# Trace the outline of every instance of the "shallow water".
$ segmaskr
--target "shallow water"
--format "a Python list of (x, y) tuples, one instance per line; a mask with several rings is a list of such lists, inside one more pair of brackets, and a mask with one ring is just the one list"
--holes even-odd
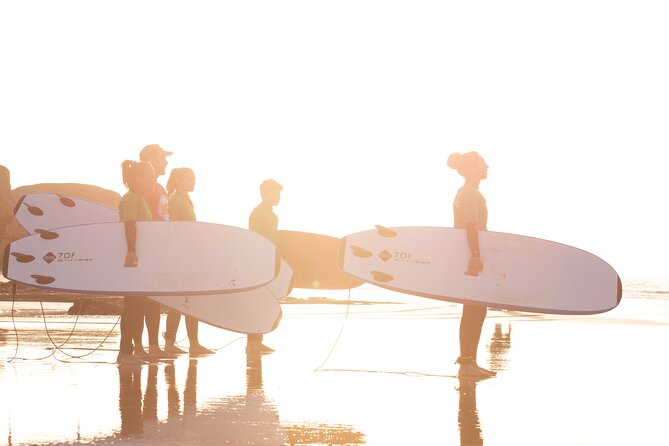
[(218, 351), (212, 356), (190, 359), (186, 354), (173, 361), (138, 367), (119, 367), (114, 364), (118, 342), (117, 317), (81, 317), (58, 315), (67, 304), (47, 304), (45, 318), (38, 303), (17, 303), (14, 319), (8, 311), (11, 303), (0, 303), (0, 379), (0, 444), (158, 444), (359, 444), (382, 445), (430, 444), (505, 445), (595, 445), (667, 444), (667, 403), (669, 393), (665, 371), (669, 368), (669, 303), (663, 299), (625, 298), (618, 308), (604, 315), (569, 317), (491, 311), (485, 323), (479, 352), (480, 362), (498, 371), (497, 378), (476, 382), (455, 379), (460, 306), (420, 298), (402, 303), (363, 305), (297, 304), (283, 306), (284, 317), (277, 331), (265, 336), (265, 343), (277, 349), (272, 355), (247, 357), (244, 336), (201, 324), (201, 343)]

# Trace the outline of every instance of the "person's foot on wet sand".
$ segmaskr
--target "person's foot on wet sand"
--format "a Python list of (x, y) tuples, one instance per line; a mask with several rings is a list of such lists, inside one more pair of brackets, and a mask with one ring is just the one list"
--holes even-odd
[(181, 354), (185, 354), (186, 352), (174, 344), (168, 344), (166, 343), (164, 350), (166, 353), (178, 355)]
[(467, 357), (461, 356), (455, 362), (460, 365), (458, 373), (459, 378), (460, 377), (483, 378), (487, 378), (496, 376), (496, 372), (480, 367), (472, 357)]
[(252, 353), (269, 354), (274, 352), (275, 350), (265, 345), (260, 342), (248, 342), (247, 345), (246, 349), (247, 353)]
[(215, 351), (208, 349), (203, 346), (199, 344), (190, 347), (188, 352), (190, 356), (201, 356), (213, 354), (215, 353)]
[(177, 355), (169, 353), (163, 350), (157, 345), (150, 345), (148, 353), (152, 360), (167, 360), (176, 359)]
[(149, 361), (151, 360), (151, 356), (145, 351), (143, 347), (139, 347), (141, 348), (135, 348), (133, 355), (143, 361)]

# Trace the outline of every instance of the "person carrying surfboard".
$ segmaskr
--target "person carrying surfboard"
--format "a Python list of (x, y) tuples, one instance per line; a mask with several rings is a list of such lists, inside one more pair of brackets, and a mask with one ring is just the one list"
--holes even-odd
[[(154, 183), (153, 188), (145, 194), (145, 199), (148, 204), (151, 211), (153, 220), (169, 220), (168, 205), (168, 196), (166, 191), (158, 181), (159, 177), (165, 174), (168, 162), (166, 158), (174, 153), (167, 151), (157, 144), (149, 144), (140, 151), (140, 160), (151, 164), (155, 172)], [(175, 359), (176, 355), (164, 351), (159, 345), (160, 320), (161, 316), (161, 308), (159, 304), (148, 299), (147, 298), (144, 311), (144, 317), (147, 329), (149, 344), (148, 359)]]
[[(283, 186), (272, 179), (266, 179), (260, 186), (261, 203), (254, 208), (249, 217), (249, 229), (263, 235), (275, 244), (277, 239), (278, 217), (273, 211), (273, 207), (279, 204), (280, 200), (280, 196)], [(247, 352), (259, 351), (264, 354), (273, 352), (273, 349), (263, 344), (263, 334), (247, 334)]]
[[(462, 154), (457, 152), (450, 154), (447, 163), (448, 167), (455, 169), (465, 179), (465, 183), (458, 191), (453, 203), (454, 227), (466, 230), (467, 241), (471, 254), (465, 274), (476, 276), (483, 271), (484, 266), (481, 256), (478, 238), (478, 231), (487, 231), (488, 212), (486, 201), (479, 189), (480, 181), (487, 178), (488, 166), (481, 155), (474, 151)], [(460, 355), (456, 361), (460, 366), (458, 375), (462, 376), (483, 378), (494, 376), (496, 372), (482, 368), (477, 363), (476, 359), (483, 323), (487, 313), (487, 307), (469, 304), (464, 304), (461, 319), (459, 332), (460, 342)]]
[[(128, 190), (119, 203), (119, 220), (125, 223), (125, 234), (127, 249), (124, 266), (132, 268), (137, 267), (139, 260), (135, 249), (136, 245), (136, 221), (152, 221), (151, 211), (143, 196), (152, 189), (155, 179), (155, 172), (150, 163), (125, 160), (122, 165), (123, 181)], [(143, 364), (146, 353), (142, 345), (142, 339), (144, 320), (144, 309), (147, 298), (139, 296), (125, 296), (124, 301), (124, 307), (121, 315), (120, 328), (121, 332), (119, 352), (117, 359), (118, 364)]]
[[(182, 220), (195, 221), (196, 217), (193, 204), (189, 195), (194, 189), (195, 185), (195, 175), (191, 168), (173, 168), (166, 184), (169, 197), (169, 213), (171, 221)], [(175, 345), (177, 332), (181, 317), (181, 313), (174, 310), (168, 310), (166, 321), (165, 344), (165, 351), (169, 353), (181, 354), (185, 352)], [(205, 355), (214, 353), (214, 351), (206, 348), (199, 343), (198, 334), (198, 320), (191, 316), (186, 315), (185, 320), (186, 328), (190, 346), (189, 349), (189, 355), (194, 356)]]

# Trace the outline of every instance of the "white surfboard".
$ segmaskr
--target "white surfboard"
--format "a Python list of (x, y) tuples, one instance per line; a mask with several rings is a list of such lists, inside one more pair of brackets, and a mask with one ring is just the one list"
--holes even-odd
[[(285, 261), (281, 261), (280, 270), (276, 278), (264, 286), (245, 291), (221, 294), (186, 296), (150, 296), (151, 299), (165, 306), (217, 327), (245, 334), (263, 334), (271, 332), (278, 326), (282, 315), (281, 307), (278, 301), (288, 295), (291, 289), (292, 269)], [(114, 208), (73, 196), (48, 193), (25, 194), (19, 201), (15, 211), (16, 219), (29, 233), (34, 233), (36, 229), (50, 229), (88, 223), (116, 222), (119, 218), (118, 211)]]
[(101, 223), (44, 230), (10, 243), (5, 252), (4, 275), (10, 280), (34, 286), (73, 292), (108, 295), (181, 295), (212, 294), (243, 291), (265, 285), (275, 278), (280, 268), (275, 246), (265, 238), (254, 232), (232, 226), (188, 221), (150, 221), (136, 223), (137, 231), (136, 251), (139, 259), (138, 267), (124, 267), (126, 248), (124, 223)]
[(178, 296), (150, 296), (151, 299), (169, 308), (194, 317), (201, 321), (217, 327), (245, 334), (265, 334), (274, 330), (278, 325), (282, 316), (279, 300), (289, 295), (291, 281), (293, 274), (292, 269), (285, 261), (281, 261), (281, 266), (278, 276), (266, 286), (240, 292), (214, 295)]
[(51, 193), (32, 193), (22, 196), (17, 203), (14, 211), (17, 221), (28, 233), (32, 234), (39, 230), (45, 230), (69, 226), (100, 223), (119, 222), (118, 210), (98, 203), (76, 197)]
[(494, 308), (556, 314), (595, 314), (613, 309), (620, 301), (622, 293), (621, 282), (615, 270), (601, 259), (585, 251), (559, 243), (524, 236), (486, 231), (479, 231), (479, 241), (484, 270), (477, 276), (465, 275), (470, 256), (465, 230), (440, 227), (408, 227), (386, 228), (377, 225), (377, 229), (353, 234), (343, 238), (340, 253), (340, 264), (343, 271), (366, 282), (385, 288), (410, 294), (447, 301), (476, 304)]

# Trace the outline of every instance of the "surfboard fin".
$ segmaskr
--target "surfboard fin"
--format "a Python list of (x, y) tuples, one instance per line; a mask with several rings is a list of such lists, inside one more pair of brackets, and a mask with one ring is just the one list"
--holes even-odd
[(381, 225), (375, 225), (378, 234), (383, 237), (394, 237), (398, 234), (397, 233), (391, 229), (388, 228)]
[(40, 216), (44, 215), (44, 212), (38, 207), (30, 205), (29, 204), (24, 202), (23, 204), (28, 208), (28, 212), (36, 216)]
[(35, 275), (31, 275), (32, 278), (35, 279), (36, 283), (41, 285), (45, 285), (53, 283), (55, 280), (55, 278), (50, 276)]
[(67, 207), (71, 207), (71, 208), (76, 206), (76, 203), (71, 199), (67, 197), (63, 196), (57, 194), (59, 198), (60, 203)]
[(15, 257), (17, 262), (22, 263), (29, 263), (35, 260), (34, 256), (17, 252), (13, 252), (9, 254)]
[(39, 234), (41, 238), (48, 240), (52, 240), (58, 238), (59, 234), (55, 232), (42, 229), (35, 229), (35, 233)]
[(372, 252), (358, 246), (352, 245), (350, 248), (354, 256), (358, 257), (365, 258), (372, 256)]
[(376, 271), (371, 271), (374, 280), (378, 282), (387, 282), (391, 281), (395, 278), (394, 277), (388, 274), (382, 272)]

